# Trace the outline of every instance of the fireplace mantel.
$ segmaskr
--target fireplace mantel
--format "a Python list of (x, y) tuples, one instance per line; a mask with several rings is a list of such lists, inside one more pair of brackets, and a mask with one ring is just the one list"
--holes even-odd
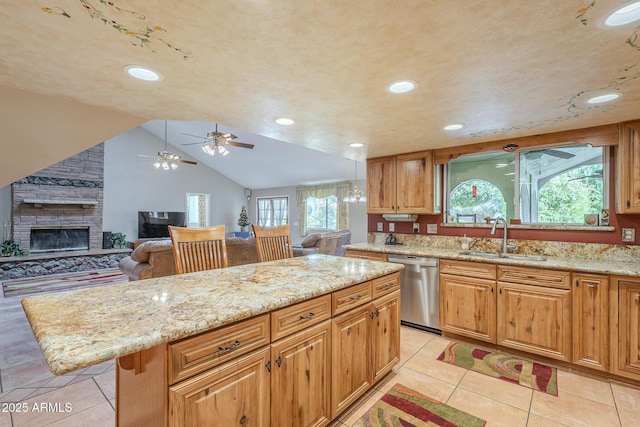
[(61, 200), (39, 199), (24, 199), (23, 203), (27, 204), (31, 204), (36, 207), (40, 207), (46, 205), (80, 205), (84, 208), (95, 206), (100, 203), (96, 200)]

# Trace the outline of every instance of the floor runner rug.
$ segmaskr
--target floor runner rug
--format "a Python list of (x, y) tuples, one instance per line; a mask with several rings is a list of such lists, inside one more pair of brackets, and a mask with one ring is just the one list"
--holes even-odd
[(104, 269), (98, 270), (57, 274), (27, 278), (8, 280), (2, 281), (2, 288), (5, 297), (45, 292), (64, 290), (101, 284), (111, 284), (127, 282), (129, 278), (118, 269)]
[(485, 421), (472, 415), (432, 399), (400, 384), (396, 385), (372, 406), (363, 417), (358, 420), (354, 425), (360, 427), (408, 427), (412, 426), (419, 427), (426, 426), (461, 427), (481, 427), (486, 425)]
[(526, 387), (556, 396), (558, 395), (557, 382), (557, 369), (552, 367), (513, 356), (505, 354), (493, 352), (462, 343), (451, 343), (437, 359), (455, 365)]

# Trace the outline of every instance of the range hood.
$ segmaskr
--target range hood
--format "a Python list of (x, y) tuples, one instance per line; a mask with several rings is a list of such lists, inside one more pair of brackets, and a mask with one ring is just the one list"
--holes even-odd
[(383, 214), (383, 218), (387, 221), (392, 222), (415, 222), (419, 216), (415, 214)]

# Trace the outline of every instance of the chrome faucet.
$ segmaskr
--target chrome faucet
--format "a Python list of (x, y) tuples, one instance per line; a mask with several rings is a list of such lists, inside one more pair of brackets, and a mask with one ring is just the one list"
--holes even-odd
[(501, 217), (497, 217), (494, 219), (494, 223), (490, 233), (491, 235), (495, 235), (496, 231), (496, 227), (499, 222), (502, 222), (504, 226), (503, 241), (502, 250), (502, 254), (507, 254), (511, 250), (515, 250), (518, 245), (512, 244), (508, 244), (508, 228), (507, 221)]

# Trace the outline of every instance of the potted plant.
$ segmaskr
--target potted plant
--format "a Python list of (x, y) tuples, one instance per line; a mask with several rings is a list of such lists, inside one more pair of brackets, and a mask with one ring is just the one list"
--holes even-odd
[(112, 239), (111, 237), (113, 248), (127, 248), (128, 246), (125, 235), (119, 232), (116, 232), (112, 234)]
[(237, 224), (241, 227), (241, 231), (244, 232), (246, 231), (246, 227), (250, 224), (248, 217), (247, 211), (245, 206), (243, 204)]

